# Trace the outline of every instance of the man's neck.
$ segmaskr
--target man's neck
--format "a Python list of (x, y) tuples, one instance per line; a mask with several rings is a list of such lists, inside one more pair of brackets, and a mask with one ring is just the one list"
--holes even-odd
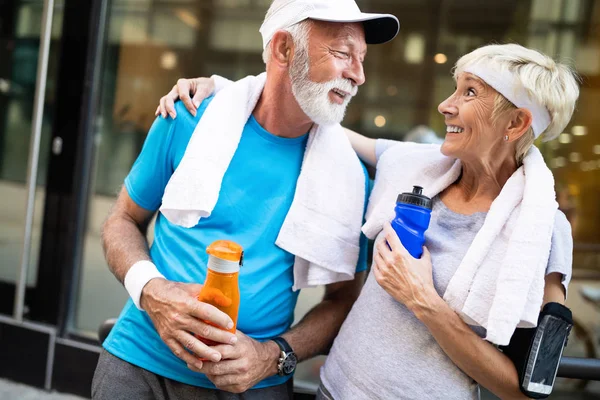
[(253, 116), (262, 127), (273, 135), (286, 138), (294, 138), (299, 137), (307, 133), (311, 128), (313, 123), (305, 114), (300, 107), (287, 84), (278, 84), (273, 80), (267, 79), (264, 90), (253, 112)]

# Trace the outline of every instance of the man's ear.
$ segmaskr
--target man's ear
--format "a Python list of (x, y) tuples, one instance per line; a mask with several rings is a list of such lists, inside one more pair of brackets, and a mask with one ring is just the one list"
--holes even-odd
[(519, 108), (514, 110), (506, 132), (509, 138), (508, 142), (512, 142), (517, 140), (525, 134), (531, 126), (533, 119), (531, 112), (527, 109), (523, 108)]
[(290, 62), (291, 58), (293, 54), (293, 50), (294, 46), (292, 37), (290, 33), (283, 30), (278, 30), (273, 36), (270, 43), (272, 60), (281, 66), (288, 66)]

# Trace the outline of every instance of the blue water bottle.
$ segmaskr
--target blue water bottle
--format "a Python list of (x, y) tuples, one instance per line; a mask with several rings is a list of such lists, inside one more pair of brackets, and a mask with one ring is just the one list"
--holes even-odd
[(395, 209), (396, 217), (391, 221), (391, 225), (397, 234), (404, 246), (413, 257), (420, 258), (422, 254), (422, 249), (425, 240), (424, 234), (429, 225), (432, 206), (432, 200), (428, 197), (422, 194), (423, 187), (418, 186), (414, 186), (412, 193), (405, 192), (398, 195)]

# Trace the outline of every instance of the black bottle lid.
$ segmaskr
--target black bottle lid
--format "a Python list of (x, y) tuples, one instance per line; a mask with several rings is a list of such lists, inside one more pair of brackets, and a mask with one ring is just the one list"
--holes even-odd
[(397, 198), (397, 203), (401, 203), (414, 205), (430, 209), (432, 209), (432, 200), (428, 197), (422, 194), (423, 187), (417, 186), (413, 186), (413, 190), (412, 193), (407, 192), (399, 194)]

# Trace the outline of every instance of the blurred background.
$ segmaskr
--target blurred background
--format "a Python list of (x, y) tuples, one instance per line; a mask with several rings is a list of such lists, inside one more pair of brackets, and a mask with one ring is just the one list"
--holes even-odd
[[(128, 294), (110, 273), (103, 258), (100, 237), (101, 225), (144, 141), (160, 97), (167, 93), (178, 78), (218, 74), (234, 80), (263, 71), (261, 38), (258, 31), (270, 0), (90, 0), (53, 0), (46, 85), (40, 88), (43, 104), (35, 202), (28, 208), (28, 168), (36, 154), (31, 145), (39, 51), (44, 35), (42, 31), (43, 0), (0, 0), (0, 376), (35, 386), (89, 396), (89, 385), (99, 350), (98, 327), (104, 320), (118, 316)], [(538, 144), (554, 174), (559, 204), (572, 224), (575, 245), (572, 281), (568, 301), (577, 322), (565, 354), (596, 359), (600, 338), (600, 111), (600, 0), (358, 0), (363, 11), (395, 13), (401, 24), (400, 35), (390, 43), (370, 47), (365, 63), (367, 81), (349, 107), (344, 125), (372, 137), (433, 142), (442, 139), (446, 128), (436, 106), (455, 89), (450, 70), (460, 56), (484, 44), (514, 42), (540, 50), (574, 66), (583, 78), (577, 109), (569, 125), (556, 141)], [(555, 397), (600, 398), (596, 382), (561, 379)], [(323, 356), (301, 364), (295, 377), (299, 386), (315, 387)], [(28, 268), (22, 312), (24, 322), (15, 321), (15, 294), (23, 260)], [(296, 320), (320, 300), (321, 289), (302, 291), (296, 312)], [(27, 214), (32, 218), (31, 230), (27, 230)]]

